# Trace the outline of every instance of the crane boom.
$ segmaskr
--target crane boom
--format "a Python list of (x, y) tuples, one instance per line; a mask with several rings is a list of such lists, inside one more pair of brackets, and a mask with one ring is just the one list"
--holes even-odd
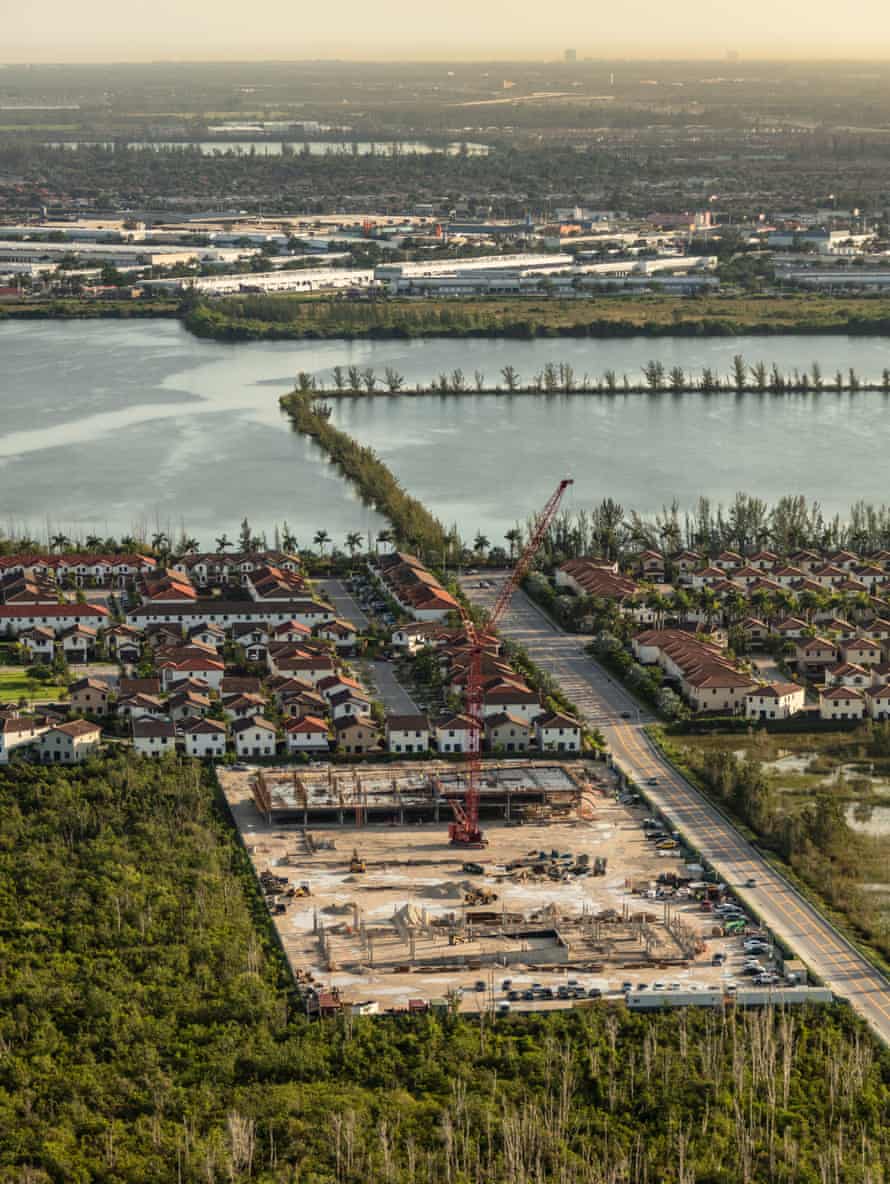
[(499, 594), (484, 630), (480, 632), (464, 605), (459, 602), (460, 615), (469, 646), (469, 660), (465, 690), (466, 713), (471, 719), (467, 772), (467, 791), (463, 802), (451, 798), (454, 820), (448, 828), (451, 844), (471, 848), (481, 848), (487, 844), (479, 825), (479, 813), (483, 711), (482, 656), (486, 644), (493, 640), (494, 630), (505, 612), (516, 588), (525, 576), (549, 529), (566, 489), (573, 483), (571, 479), (563, 479), (537, 518), (531, 535), (507, 581)]

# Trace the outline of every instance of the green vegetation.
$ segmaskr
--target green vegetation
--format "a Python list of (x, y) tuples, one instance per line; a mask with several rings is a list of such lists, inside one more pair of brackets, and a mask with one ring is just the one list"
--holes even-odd
[(439, 521), (416, 499), (407, 494), (389, 469), (370, 448), (360, 445), (347, 434), (332, 426), (324, 412), (309, 393), (297, 391), (280, 400), (297, 431), (314, 439), (344, 476), (356, 486), (363, 499), (389, 520), (396, 540), (412, 547), (419, 553), (440, 557), (454, 541)]
[(245, 295), (196, 305), (185, 316), (185, 324), (195, 335), (229, 341), (262, 339), (462, 337), (498, 336), (525, 339), (550, 336), (598, 337), (605, 336), (730, 336), (744, 334), (890, 334), (890, 299), (832, 297), (807, 294), (772, 297), (715, 296), (691, 298), (618, 294), (591, 298), (553, 299), (531, 297), (424, 300), (384, 299), (361, 301), (291, 295)]
[(119, 759), (77, 770), (22, 768), (0, 772), (0, 942), (0, 1179), (11, 1184), (169, 1184), (368, 1184), (600, 1184), (654, 1180), (724, 1184), (768, 1179), (785, 1184), (819, 1184), (827, 1175), (859, 1184), (884, 1178), (890, 1159), (890, 1058), (846, 1007), (713, 1015), (692, 1011), (642, 1017), (607, 1007), (503, 1019), (438, 1017), (365, 1018), (309, 1023), (296, 1007), (243, 853), (217, 810), (213, 787), (195, 765)]
[(875, 391), (890, 393), (890, 368), (885, 368), (879, 382), (863, 381), (853, 368), (825, 379), (818, 363), (785, 374), (774, 362), (770, 368), (762, 360), (750, 366), (742, 355), (734, 355), (730, 375), (723, 375), (708, 366), (697, 373), (675, 366), (668, 372), (660, 361), (650, 360), (641, 368), (642, 380), (608, 370), (601, 377), (579, 374), (569, 362), (549, 362), (527, 381), (512, 364), (503, 365), (493, 384), (477, 369), (471, 382), (461, 368), (441, 374), (425, 385), (420, 383), (409, 389), (403, 376), (389, 365), (379, 377), (372, 367), (334, 366), (331, 372), (331, 386), (305, 372), (299, 376), (300, 389), (324, 391), (334, 397), (381, 396), (436, 394), (442, 395), (497, 394), (523, 395), (558, 394), (600, 395), (717, 393), (806, 394)]
[(179, 311), (179, 303), (166, 297), (153, 300), (104, 300), (77, 298), (55, 298), (37, 301), (0, 303), (0, 321), (7, 319), (121, 319), (162, 317), (169, 318), (177, 316)]
[(67, 691), (64, 685), (37, 676), (31, 669), (27, 670), (20, 666), (13, 667), (0, 667), (0, 702), (17, 702), (21, 699), (57, 700)]
[(815, 735), (807, 733), (771, 735), (753, 727), (745, 734), (703, 736), (684, 733), (683, 725), (652, 732), (669, 756), (699, 786), (752, 831), (762, 848), (789, 866), (801, 881), (833, 909), (847, 928), (875, 949), (886, 964), (890, 962), (890, 884), (886, 872), (890, 838), (867, 831), (874, 807), (890, 806), (890, 725), (867, 722), (854, 731)]

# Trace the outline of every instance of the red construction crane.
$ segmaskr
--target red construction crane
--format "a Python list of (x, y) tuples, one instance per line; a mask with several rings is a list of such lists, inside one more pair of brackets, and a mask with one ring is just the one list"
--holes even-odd
[(479, 789), (481, 770), (481, 749), (483, 726), (482, 679), (482, 656), (486, 646), (492, 644), (497, 626), (507, 608), (515, 590), (525, 576), (548, 531), (566, 489), (573, 483), (571, 479), (563, 479), (537, 518), (530, 538), (518, 560), (509, 579), (505, 582), (484, 627), (479, 629), (463, 605), (459, 602), (459, 610), (470, 649), (465, 692), (466, 712), (471, 721), (467, 770), (468, 784), (464, 800), (450, 799), (454, 820), (449, 827), (449, 837), (452, 844), (468, 848), (481, 848), (487, 844), (479, 825)]

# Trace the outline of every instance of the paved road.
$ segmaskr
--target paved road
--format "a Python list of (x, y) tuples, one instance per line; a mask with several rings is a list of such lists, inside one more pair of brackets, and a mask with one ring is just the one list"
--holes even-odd
[(421, 710), (395, 677), (392, 663), (376, 661), (370, 664), (377, 691), (377, 696), (384, 704), (388, 713), (401, 715), (422, 714)]
[[(517, 592), (501, 624), (502, 633), (525, 646), (533, 660), (556, 679), (590, 724), (602, 730), (617, 764), (638, 783), (657, 777), (657, 785), (646, 787), (646, 793), (694, 847), (773, 930), (837, 995), (846, 998), (883, 1041), (890, 1043), (890, 983), (835, 931), (828, 921), (787, 883), (717, 809), (674, 770), (650, 742), (642, 726), (652, 718), (639, 711), (625, 691), (583, 653), (585, 638), (560, 632), (522, 592)], [(488, 607), (497, 590), (479, 590), (467, 579), (462, 586), (469, 598)], [(744, 887), (748, 878), (756, 879), (756, 887)]]
[(368, 618), (356, 600), (347, 590), (342, 581), (334, 579), (318, 581), (318, 586), (334, 607), (337, 616), (350, 622), (360, 630), (366, 630), (369, 624)]

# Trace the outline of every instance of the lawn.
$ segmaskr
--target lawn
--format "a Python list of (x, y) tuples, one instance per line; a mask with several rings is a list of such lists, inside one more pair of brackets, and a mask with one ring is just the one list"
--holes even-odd
[(28, 678), (25, 668), (20, 666), (0, 667), (0, 702), (15, 703), (24, 695), (28, 700), (49, 701), (58, 699), (66, 689), (64, 685), (53, 682), (44, 683)]

